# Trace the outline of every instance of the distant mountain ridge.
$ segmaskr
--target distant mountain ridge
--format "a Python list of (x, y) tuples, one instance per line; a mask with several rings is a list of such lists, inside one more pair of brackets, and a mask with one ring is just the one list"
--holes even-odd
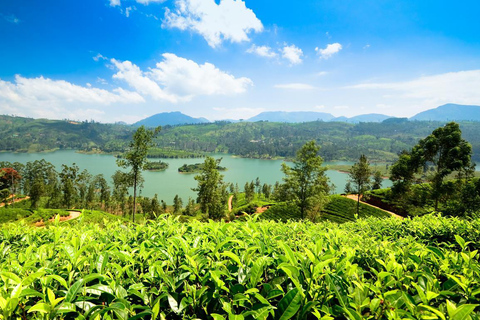
[(316, 121), (333, 121), (353, 123), (366, 122), (381, 122), (386, 119), (391, 118), (391, 116), (380, 114), (368, 114), (360, 115), (349, 118), (343, 116), (341, 117), (336, 117), (329, 113), (319, 112), (296, 112), (275, 111), (263, 112), (245, 121), (255, 122), (258, 121), (280, 122), (291, 123), (305, 122)]
[(177, 111), (178, 112), (165, 112), (156, 114), (144, 119), (137, 122), (132, 125), (135, 126), (139, 126), (143, 125), (147, 127), (153, 127), (169, 125), (195, 124), (204, 123), (209, 123), (210, 121), (204, 118), (194, 118)]
[(480, 121), (480, 106), (470, 105), (446, 104), (433, 109), (431, 109), (421, 112), (414, 116), (410, 118), (410, 120), (425, 121)]
[[(250, 118), (243, 120), (248, 122), (267, 121), (272, 122), (295, 123), (316, 121), (357, 123), (364, 122), (374, 122), (378, 123), (396, 117), (374, 113), (355, 116), (349, 118), (344, 116), (336, 117), (329, 113), (323, 112), (297, 111), (292, 112), (282, 111), (267, 111)], [(408, 119), (411, 121), (438, 121), (442, 122), (453, 121), (480, 121), (480, 106), (452, 104), (446, 104), (436, 108), (423, 111)], [(202, 123), (210, 123), (210, 121), (204, 118), (194, 118), (179, 112), (164, 112), (152, 116), (137, 122), (132, 126), (137, 126), (144, 125), (148, 127), (152, 127), (170, 125), (195, 124)], [(224, 120), (231, 122), (237, 122), (240, 120)]]

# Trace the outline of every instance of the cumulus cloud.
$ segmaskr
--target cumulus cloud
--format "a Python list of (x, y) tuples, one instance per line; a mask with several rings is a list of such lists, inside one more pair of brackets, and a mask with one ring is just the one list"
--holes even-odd
[(274, 52), (271, 47), (267, 46), (260, 46), (252, 45), (247, 51), (247, 53), (250, 53), (255, 54), (260, 56), (269, 58), (273, 58), (277, 57), (277, 53)]
[(156, 64), (155, 68), (150, 68), (147, 72), (143, 71), (137, 66), (129, 61), (119, 61), (112, 59), (111, 61), (118, 71), (113, 77), (124, 81), (139, 93), (143, 95), (149, 96), (156, 100), (164, 100), (173, 103), (189, 101), (196, 96), (203, 95), (226, 95), (237, 94), (245, 92), (253, 83), (250, 79), (243, 77), (237, 78), (217, 68), (211, 63), (198, 64), (194, 61), (179, 57), (171, 53), (166, 53), (162, 55), (164, 60)]
[[(126, 103), (130, 104), (144, 102), (144, 99), (137, 93), (118, 88), (111, 91), (90, 87), (82, 87), (63, 80), (54, 80), (42, 77), (32, 78), (27, 78), (17, 75), (13, 82), (0, 80), (0, 113), (11, 113), (21, 115), (29, 115), (54, 118), (71, 117), (78, 113), (81, 108), (77, 108), (86, 104), (97, 105), (110, 105), (116, 103)], [(97, 113), (92, 111), (88, 114), (94, 115)]]
[(285, 45), (283, 49), (281, 50), (283, 58), (288, 60), (292, 65), (294, 65), (302, 63), (302, 61), (303, 51), (299, 48), (294, 45)]
[(263, 32), (263, 25), (252, 10), (246, 7), (245, 2), (241, 0), (222, 0), (217, 4), (217, 0), (177, 0), (175, 10), (166, 9), (163, 25), (170, 28), (177, 28), (181, 30), (190, 30), (199, 34), (204, 37), (208, 44), (212, 47), (218, 47), (223, 41), (238, 42), (249, 41), (249, 32)]
[(317, 47), (316, 46), (315, 50), (322, 60), (323, 59), (328, 59), (330, 58), (337, 53), (342, 49), (342, 45), (339, 43), (334, 43), (332, 44), (328, 44), (325, 49), (321, 49)]
[(121, 4), (120, 0), (110, 0), (110, 6), (114, 7), (116, 6), (120, 6)]
[(368, 90), (377, 90), (379, 95), (383, 95), (384, 98), (390, 98), (396, 101), (400, 99), (408, 99), (410, 103), (420, 105), (427, 107), (432, 107), (446, 103), (475, 104), (480, 104), (480, 70), (470, 70), (468, 71), (452, 72), (435, 75), (423, 76), (413, 80), (400, 82), (359, 84), (348, 88)]
[(317, 88), (313, 86), (308, 84), (300, 83), (291, 83), (287, 84), (278, 84), (273, 87), (283, 89), (298, 90), (311, 90)]

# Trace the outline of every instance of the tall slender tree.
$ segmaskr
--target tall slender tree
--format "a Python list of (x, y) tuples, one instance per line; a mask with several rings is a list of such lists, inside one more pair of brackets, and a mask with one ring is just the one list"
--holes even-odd
[(359, 215), (359, 202), (364, 193), (369, 190), (371, 183), (371, 176), (372, 172), (370, 168), (369, 163), (366, 156), (362, 154), (359, 159), (359, 161), (355, 163), (349, 171), (350, 182), (353, 186), (353, 190), (357, 195), (357, 206), (356, 211)]
[(137, 189), (141, 176), (142, 171), (146, 169), (148, 149), (154, 145), (153, 139), (161, 129), (161, 126), (153, 130), (147, 130), (143, 125), (137, 129), (133, 135), (132, 140), (129, 145), (129, 150), (124, 154), (122, 159), (117, 159), (117, 166), (124, 168), (131, 168), (131, 174), (133, 178), (133, 201), (132, 220), (134, 223), (136, 211), (136, 205)]

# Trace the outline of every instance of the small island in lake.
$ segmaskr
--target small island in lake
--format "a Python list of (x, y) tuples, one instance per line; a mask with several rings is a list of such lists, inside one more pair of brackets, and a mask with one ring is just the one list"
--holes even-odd
[(154, 161), (149, 161), (146, 166), (146, 170), (153, 171), (162, 171), (166, 170), (169, 166), (169, 164), (165, 162), (161, 161), (157, 161), (153, 162)]
[[(178, 172), (183, 173), (197, 173), (202, 171), (204, 167), (204, 163), (198, 163), (194, 164), (190, 164), (190, 165), (185, 164), (179, 168), (178, 167)], [(217, 170), (221, 171), (225, 171), (228, 169), (225, 167), (217, 166)]]

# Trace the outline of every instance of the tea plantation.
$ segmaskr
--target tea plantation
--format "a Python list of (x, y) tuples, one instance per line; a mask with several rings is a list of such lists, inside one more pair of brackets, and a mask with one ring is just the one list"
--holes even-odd
[(480, 220), (469, 221), (438, 216), (426, 216), (414, 219), (368, 218), (342, 224), (300, 222), (248, 221), (231, 223), (217, 222), (201, 223), (196, 221), (181, 223), (171, 218), (140, 225), (127, 225), (121, 221), (107, 220), (102, 224), (87, 222), (82, 217), (65, 223), (54, 223), (43, 229), (20, 223), (3, 225), (0, 234), (0, 318), (5, 319), (293, 319), (480, 319), (480, 267), (477, 250), (480, 246)]

